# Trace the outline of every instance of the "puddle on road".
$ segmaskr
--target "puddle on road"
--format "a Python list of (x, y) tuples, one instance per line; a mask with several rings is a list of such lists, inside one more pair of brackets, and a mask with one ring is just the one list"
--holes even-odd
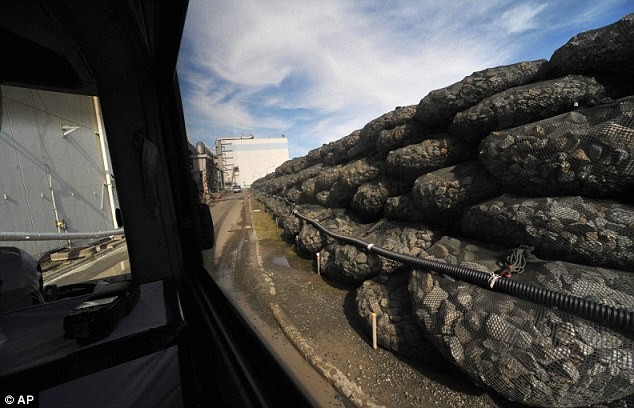
[(273, 257), (272, 260), (273, 265), (288, 267), (290, 268), (290, 264), (287, 258), (285, 257)]

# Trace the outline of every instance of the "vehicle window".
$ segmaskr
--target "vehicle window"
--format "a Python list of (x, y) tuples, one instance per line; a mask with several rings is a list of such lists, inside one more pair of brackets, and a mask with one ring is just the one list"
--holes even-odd
[[(171, 13), (184, 12), (185, 2), (171, 3), (169, 10), (159, 8), (156, 2), (45, 3), (27, 0), (0, 5), (0, 45), (9, 57), (0, 60), (0, 381), (5, 403), (44, 406), (131, 406), (141, 398), (147, 406), (183, 406), (193, 393), (181, 386), (181, 378), (193, 378), (191, 365), (181, 359), (191, 348), (190, 336), (184, 334), (184, 314), (197, 316), (188, 305), (180, 306), (174, 280), (183, 273), (176, 264), (178, 235), (172, 203), (165, 192), (169, 183), (161, 142), (167, 144), (178, 131), (164, 137), (161, 126), (148, 125), (150, 114), (166, 108), (161, 123), (171, 122), (175, 112), (159, 104), (176, 102), (174, 93), (161, 99), (150, 97), (161, 82), (160, 91), (172, 91), (174, 51), (167, 59), (170, 40), (181, 33), (180, 20)], [(154, 227), (164, 233), (155, 245), (144, 245), (158, 235), (147, 232)], [(147, 32), (160, 20), (160, 41)], [(152, 44), (160, 62), (150, 61), (148, 42)], [(156, 70), (168, 74), (165, 82), (149, 75)], [(143, 218), (148, 220), (133, 240), (133, 231)], [(144, 267), (143, 257), (154, 260), (159, 267)], [(177, 174), (187, 176), (188, 167), (180, 166)], [(150, 209), (135, 214), (134, 204)], [(172, 221), (163, 229), (162, 215)], [(158, 261), (164, 254), (173, 263)], [(133, 246), (139, 255), (129, 259)], [(185, 198), (185, 207), (195, 204)], [(145, 58), (136, 59), (143, 49)], [(130, 268), (135, 262), (136, 275)]]
[[(311, 365), (347, 396), (334, 404), (402, 406), (558, 406), (632, 402), (631, 328), (619, 332), (634, 315), (634, 295), (628, 277), (634, 267), (632, 187), (634, 92), (631, 76), (634, 3), (618, 0), (597, 4), (537, 1), (527, 2), (256, 2), (190, 2), (178, 66), (184, 113), (200, 197), (211, 208), (216, 234), (216, 248), (204, 252), (205, 268), (263, 338), (280, 338), (294, 345)], [(611, 308), (601, 317), (588, 317), (600, 308)], [(572, 299), (567, 308), (553, 299)], [(581, 297), (588, 307), (574, 309)]]
[(63, 287), (71, 284), (102, 279), (130, 273), (125, 236), (119, 215), (116, 180), (109, 157), (107, 137), (102, 120), (98, 97), (64, 93), (6, 85), (1, 85), (0, 188), (1, 192), (0, 219), (0, 250), (4, 300), (10, 298), (5, 292), (12, 290), (27, 290), (18, 275), (25, 274), (36, 282), (41, 278), (40, 282), (31, 286), (46, 298), (52, 287)]

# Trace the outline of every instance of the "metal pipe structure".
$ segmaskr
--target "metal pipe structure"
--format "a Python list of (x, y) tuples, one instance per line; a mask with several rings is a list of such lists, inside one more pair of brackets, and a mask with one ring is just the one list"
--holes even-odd
[(254, 139), (254, 135), (250, 134), (246, 136), (230, 137), (225, 137), (217, 138), (215, 142), (216, 154), (220, 161), (221, 179), (221, 189), (224, 190), (225, 186), (224, 174), (227, 173), (226, 168), (229, 164), (233, 169), (233, 163), (227, 164), (225, 156), (222, 147), (222, 141), (227, 140), (235, 140)]
[(510, 279), (503, 276), (492, 276), (492, 274), (456, 265), (420, 258), (391, 251), (359, 239), (331, 232), (316, 221), (300, 213), (294, 209), (291, 213), (298, 218), (311, 224), (319, 231), (331, 237), (362, 249), (368, 253), (374, 253), (388, 259), (423, 269), (429, 270), (494, 291), (507, 294), (542, 305), (556, 308), (599, 324), (631, 334), (634, 333), (634, 311), (596, 302), (592, 300), (536, 286), (529, 283)]
[(93, 238), (99, 238), (116, 235), (124, 235), (124, 228), (117, 228), (119, 229), (94, 232), (76, 232), (54, 233), (30, 232), (0, 232), (0, 241), (28, 241), (51, 240), (88, 239)]
[[(60, 234), (63, 226), (65, 227), (65, 223), (59, 217), (58, 209), (57, 209), (54, 190), (52, 182), (52, 177), (49, 166), (45, 162), (45, 167), (47, 171), (48, 186), (50, 190), (51, 201), (54, 214), (55, 218), (55, 226)], [(61, 238), (64, 239), (66, 238)]]
[(99, 97), (93, 96), (93, 102), (96, 119), (98, 130), (98, 135), (100, 142), (101, 153), (102, 157), (105, 175), (105, 185), (107, 189), (110, 205), (110, 209), (113, 225), (116, 229), (118, 227), (115, 208), (112, 180), (112, 176), (110, 171), (107, 153), (107, 149), (104, 130), (102, 117), (100, 109)]
[(225, 137), (217, 138), (215, 143), (216, 143), (217, 145), (218, 141), (227, 140), (237, 140), (250, 139), (254, 139), (254, 135), (248, 134), (250, 135), (245, 136), (227, 137)]

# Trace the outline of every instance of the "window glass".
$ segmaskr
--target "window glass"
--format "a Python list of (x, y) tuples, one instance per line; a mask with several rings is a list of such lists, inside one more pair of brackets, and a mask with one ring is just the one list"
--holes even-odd
[[(627, 371), (605, 369), (603, 355), (632, 351), (632, 341), (622, 332), (615, 344), (605, 321), (584, 322), (596, 305), (587, 307), (586, 314), (545, 303), (571, 295), (609, 305), (619, 303), (621, 317), (634, 308), (632, 287), (613, 283), (628, 281), (619, 269), (632, 270), (631, 156), (632, 122), (631, 40), (634, 3), (621, 0), (596, 3), (534, 1), (530, 3), (505, 1), (345, 2), (250, 1), (228, 2), (191, 0), (177, 64), (194, 174), (202, 201), (208, 204), (214, 219), (216, 247), (204, 252), (205, 268), (235, 304), (264, 337), (288, 340), (332, 383), (338, 383), (358, 405), (412, 406), (506, 406), (514, 401), (529, 405), (592, 405), (633, 394), (614, 381)], [(544, 359), (544, 349), (575, 343), (585, 351), (568, 349), (558, 360)], [(459, 277), (447, 273), (447, 264), (472, 270)], [(434, 259), (435, 270), (420, 267), (420, 258)], [(600, 342), (585, 335), (588, 331), (605, 335)], [(338, 237), (326, 237), (315, 221)], [(604, 367), (602, 376), (587, 367)]]
[(41, 276), (41, 284), (30, 285), (46, 299), (53, 285), (60, 287), (75, 283), (97, 280), (130, 273), (125, 236), (119, 223), (117, 189), (108, 150), (108, 144), (97, 97), (1, 85), (0, 188), (0, 249), (3, 293), (12, 290), (26, 290), (24, 276), (37, 282)]

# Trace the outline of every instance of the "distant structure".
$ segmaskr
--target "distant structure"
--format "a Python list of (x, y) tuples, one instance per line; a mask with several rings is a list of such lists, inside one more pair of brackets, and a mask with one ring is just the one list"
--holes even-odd
[(189, 144), (190, 157), (192, 164), (192, 174), (198, 190), (203, 200), (211, 199), (212, 194), (220, 191), (221, 185), (222, 172), (218, 166), (218, 160), (216, 156), (204, 142), (200, 141), (194, 146)]
[(219, 167), (222, 173), (220, 189), (228, 189), (235, 185), (239, 185), (243, 187), (249, 187), (253, 181), (264, 176), (289, 159), (288, 146), (288, 139), (283, 136), (279, 138), (265, 138), (257, 139), (252, 135), (247, 136), (218, 138), (215, 144)]
[[(84, 233), (110, 230), (119, 227), (116, 220), (117, 196), (98, 97), (68, 94), (0, 85), (0, 232), (17, 232), (56, 233), (75, 232)], [(49, 241), (0, 241), (1, 246), (15, 246), (37, 256), (51, 249), (69, 244), (64, 240)]]

